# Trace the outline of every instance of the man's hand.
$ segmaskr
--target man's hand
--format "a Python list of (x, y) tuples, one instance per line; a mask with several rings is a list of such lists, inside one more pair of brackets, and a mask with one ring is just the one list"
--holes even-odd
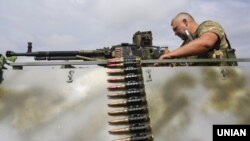
[[(160, 60), (167, 59), (171, 59), (172, 58), (170, 54), (171, 53), (167, 53), (162, 55), (161, 55), (159, 59)], [(161, 66), (164, 64), (160, 63), (155, 63), (154, 66)], [(171, 63), (166, 66), (171, 66), (172, 67), (176, 65), (173, 63)]]
[(172, 57), (171, 58), (170, 53), (166, 53), (168, 54), (164, 54), (160, 56), (159, 60), (167, 59), (171, 59)]

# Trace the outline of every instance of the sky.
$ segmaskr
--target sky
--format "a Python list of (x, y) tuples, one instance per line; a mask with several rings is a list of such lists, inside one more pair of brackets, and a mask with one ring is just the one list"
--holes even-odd
[(249, 39), (250, 35), (250, 16), (246, 16), (250, 13), (250, 1), (244, 0), (177, 0), (173, 1), (163, 0), (24, 0), (20, 1), (14, 0), (0, 0), (0, 53), (4, 54), (8, 49), (17, 52), (27, 52), (27, 42), (33, 42), (33, 51), (58, 50), (89, 50), (106, 47), (110, 47), (122, 43), (132, 43), (132, 36), (137, 31), (152, 31), (153, 37), (153, 45), (158, 46), (168, 46), (171, 51), (178, 48), (182, 41), (175, 35), (170, 25), (172, 19), (178, 12), (189, 12), (199, 24), (205, 20), (213, 20), (219, 22), (224, 28), (233, 48), (236, 48), (236, 54), (238, 58), (250, 58), (250, 52), (248, 48), (250, 41)]

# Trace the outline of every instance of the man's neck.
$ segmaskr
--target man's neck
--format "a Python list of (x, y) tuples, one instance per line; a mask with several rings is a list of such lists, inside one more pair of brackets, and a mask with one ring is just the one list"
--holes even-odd
[(190, 34), (193, 35), (194, 35), (199, 25), (195, 22), (192, 22), (190, 25)]

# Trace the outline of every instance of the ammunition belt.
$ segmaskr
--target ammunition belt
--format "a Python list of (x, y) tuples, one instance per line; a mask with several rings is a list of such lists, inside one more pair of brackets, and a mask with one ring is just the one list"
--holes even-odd
[(126, 125), (126, 127), (121, 128), (117, 128), (109, 131), (110, 134), (117, 135), (125, 134), (130, 136), (125, 138), (121, 138), (114, 141), (128, 140), (149, 141), (153, 141), (153, 137), (150, 124), (150, 120), (145, 91), (142, 72), (141, 60), (137, 58), (131, 57), (125, 57), (121, 58), (116, 58), (107, 60), (107, 67), (111, 69), (107, 73), (112, 78), (108, 78), (108, 82), (113, 85), (108, 87), (108, 89), (111, 93), (108, 96), (108, 98), (113, 101), (107, 105), (111, 108), (117, 108), (107, 113), (110, 116), (123, 116), (123, 118), (117, 118), (108, 122), (111, 125)]

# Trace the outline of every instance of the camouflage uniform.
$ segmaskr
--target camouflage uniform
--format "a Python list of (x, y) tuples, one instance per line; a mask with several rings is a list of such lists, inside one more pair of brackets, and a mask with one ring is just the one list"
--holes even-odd
[(1, 53), (0, 56), (0, 70), (4, 69), (5, 68), (4, 65), (6, 62), (6, 61), (3, 55)]
[[(187, 57), (190, 58), (199, 58), (203, 59), (212, 58), (220, 59), (227, 58), (233, 58), (228, 55), (228, 50), (231, 50), (230, 44), (226, 37), (224, 30), (221, 26), (221, 25), (213, 21), (207, 20), (209, 21), (205, 21), (199, 25), (194, 35), (193, 34), (193, 39), (195, 39), (201, 36), (203, 33), (208, 32), (212, 32), (216, 34), (220, 40), (220, 42), (219, 46), (203, 54), (195, 56)], [(188, 65), (199, 66), (225, 66), (232, 65), (236, 65), (238, 64), (234, 64), (225, 62), (222, 62), (218, 63), (193, 63)], [(234, 50), (233, 49), (233, 54), (234, 54)], [(232, 56), (236, 57), (235, 56), (235, 55)], [(234, 63), (236, 63), (235, 61)]]
[(1, 53), (0, 56), (0, 70), (4, 69), (8, 69), (3, 65), (7, 64), (7, 60), (13, 62), (15, 62), (17, 58), (16, 56), (4, 57)]

